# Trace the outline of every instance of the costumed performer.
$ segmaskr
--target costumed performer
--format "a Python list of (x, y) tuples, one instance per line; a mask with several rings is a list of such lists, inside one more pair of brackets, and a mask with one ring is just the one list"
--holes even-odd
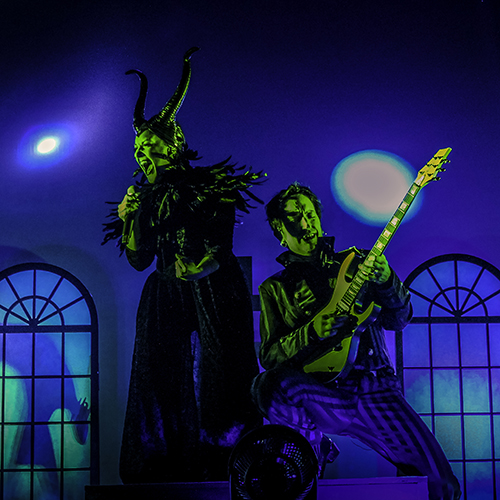
[(130, 264), (139, 271), (146, 270), (156, 258), (156, 267), (145, 283), (137, 313), (136, 336), (120, 460), (120, 475), (123, 483), (137, 483), (227, 480), (227, 464), (231, 450), (242, 435), (262, 422), (250, 398), (250, 383), (259, 371), (254, 347), (253, 318), (250, 294), (238, 261), (232, 250), (237, 211), (249, 213), (249, 198), (259, 201), (248, 189), (262, 181), (265, 175), (228, 164), (229, 159), (210, 167), (192, 167), (190, 161), (199, 160), (196, 152), (189, 149), (176, 116), (186, 94), (191, 75), (190, 57), (198, 48), (192, 48), (185, 54), (182, 78), (174, 94), (160, 112), (147, 121), (144, 117), (148, 81), (142, 71), (130, 70), (140, 78), (141, 88), (134, 114), (135, 157), (144, 175), (143, 179), (130, 188), (119, 206), (111, 212), (112, 221), (105, 225), (105, 242), (123, 234), (121, 245)]
[[(295, 183), (277, 194), (266, 206), (268, 221), (276, 237), (287, 250), (276, 259), (285, 268), (260, 284), (261, 312), (260, 333), (261, 337), (260, 360), (266, 371), (256, 377), (252, 390), (257, 405), (271, 423), (289, 426), (306, 437), (318, 454), (320, 464), (323, 468), (332, 449), (325, 434), (348, 436), (358, 439), (392, 463), (404, 474), (428, 477), (429, 499), (434, 500), (457, 500), (460, 496), (460, 486), (440, 445), (425, 423), (405, 400), (388, 353), (383, 330), (402, 330), (411, 319), (412, 311), (409, 293), (382, 255), (365, 259), (367, 253), (354, 248), (340, 252), (334, 251), (334, 238), (323, 236), (321, 221), (321, 205), (315, 194), (306, 186)], [(342, 340), (349, 338), (358, 321), (351, 308), (349, 314), (321, 313), (331, 298), (338, 283), (347, 281), (359, 267), (364, 278), (364, 284), (357, 298), (366, 311), (372, 302), (381, 307), (378, 316), (360, 335), (358, 348), (350, 351), (343, 368), (336, 371), (334, 378), (330, 371), (335, 362), (329, 357), (325, 366), (318, 366), (315, 361), (327, 353), (339, 354)], [(346, 262), (353, 258), (346, 274), (341, 265)]]

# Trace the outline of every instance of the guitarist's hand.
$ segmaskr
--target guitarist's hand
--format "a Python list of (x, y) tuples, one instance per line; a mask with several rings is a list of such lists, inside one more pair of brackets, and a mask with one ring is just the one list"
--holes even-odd
[[(347, 326), (352, 320), (351, 316), (346, 315), (342, 316), (336, 316), (334, 312), (330, 314), (325, 314), (321, 316), (321, 322), (319, 323), (320, 331), (316, 332), (320, 338), (324, 338), (333, 337), (337, 335), (342, 329), (347, 328)], [(339, 342), (343, 339), (340, 338)]]
[(295, 301), (297, 306), (301, 309), (308, 309), (316, 300), (314, 295), (308, 286), (306, 280), (302, 280), (296, 284), (296, 288), (294, 294)]
[(377, 257), (370, 256), (361, 264), (360, 264), (359, 268), (367, 278), (367, 280), (371, 281), (377, 284), (382, 284), (388, 281), (391, 274), (391, 271), (386, 258), (383, 254)]

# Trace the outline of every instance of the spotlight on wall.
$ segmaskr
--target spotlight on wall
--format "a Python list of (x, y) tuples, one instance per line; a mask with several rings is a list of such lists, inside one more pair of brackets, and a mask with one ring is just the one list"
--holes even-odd
[(48, 137), (41, 139), (38, 143), (36, 147), (36, 151), (40, 154), (50, 154), (56, 152), (59, 145), (60, 141), (58, 137)]
[[(398, 207), (401, 201), (412, 184), (416, 173), (415, 169), (405, 160), (394, 154), (378, 150), (365, 150), (353, 154), (345, 158), (334, 167), (331, 177), (331, 188), (333, 196), (342, 209), (361, 222), (375, 226), (384, 226)], [(409, 220), (419, 209), (423, 197), (419, 196), (415, 201), (405, 217), (405, 222)]]
[(279, 425), (266, 425), (248, 433), (238, 442), (233, 450), (229, 460), (229, 472), (230, 500), (317, 500), (317, 484), (318, 462), (315, 452), (309, 442), (297, 432), (287, 427)]
[(67, 124), (46, 124), (32, 127), (25, 133), (18, 145), (18, 159), (23, 166), (30, 168), (48, 167), (56, 164), (68, 157), (75, 147), (76, 139), (76, 134), (74, 128)]

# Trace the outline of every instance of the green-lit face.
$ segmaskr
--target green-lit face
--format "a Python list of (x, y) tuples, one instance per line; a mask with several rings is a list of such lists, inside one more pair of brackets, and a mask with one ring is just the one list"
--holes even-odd
[(170, 164), (171, 147), (148, 129), (147, 129), (136, 136), (135, 142), (134, 155), (138, 164), (144, 172), (149, 182), (154, 183), (156, 179), (159, 167), (164, 167)]
[(315, 248), (318, 242), (318, 238), (323, 235), (320, 219), (312, 202), (309, 198), (301, 194), (289, 199), (284, 206), (284, 215), (280, 231), (287, 246), (291, 251), (300, 255), (310, 255)]

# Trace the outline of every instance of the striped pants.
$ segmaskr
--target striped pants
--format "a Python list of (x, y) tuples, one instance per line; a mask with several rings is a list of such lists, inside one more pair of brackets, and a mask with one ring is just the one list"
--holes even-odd
[(429, 500), (458, 500), (461, 494), (459, 484), (439, 443), (424, 422), (405, 400), (400, 390), (398, 381), (392, 372), (380, 375), (369, 373), (359, 377), (350, 376), (340, 384), (335, 383), (323, 384), (310, 375), (287, 367), (278, 367), (259, 374), (254, 380), (252, 391), (253, 399), (261, 411), (272, 424), (285, 425), (299, 432), (307, 438), (312, 446), (319, 445), (323, 433), (352, 437), (367, 445), (393, 464), (405, 475), (428, 476)]

